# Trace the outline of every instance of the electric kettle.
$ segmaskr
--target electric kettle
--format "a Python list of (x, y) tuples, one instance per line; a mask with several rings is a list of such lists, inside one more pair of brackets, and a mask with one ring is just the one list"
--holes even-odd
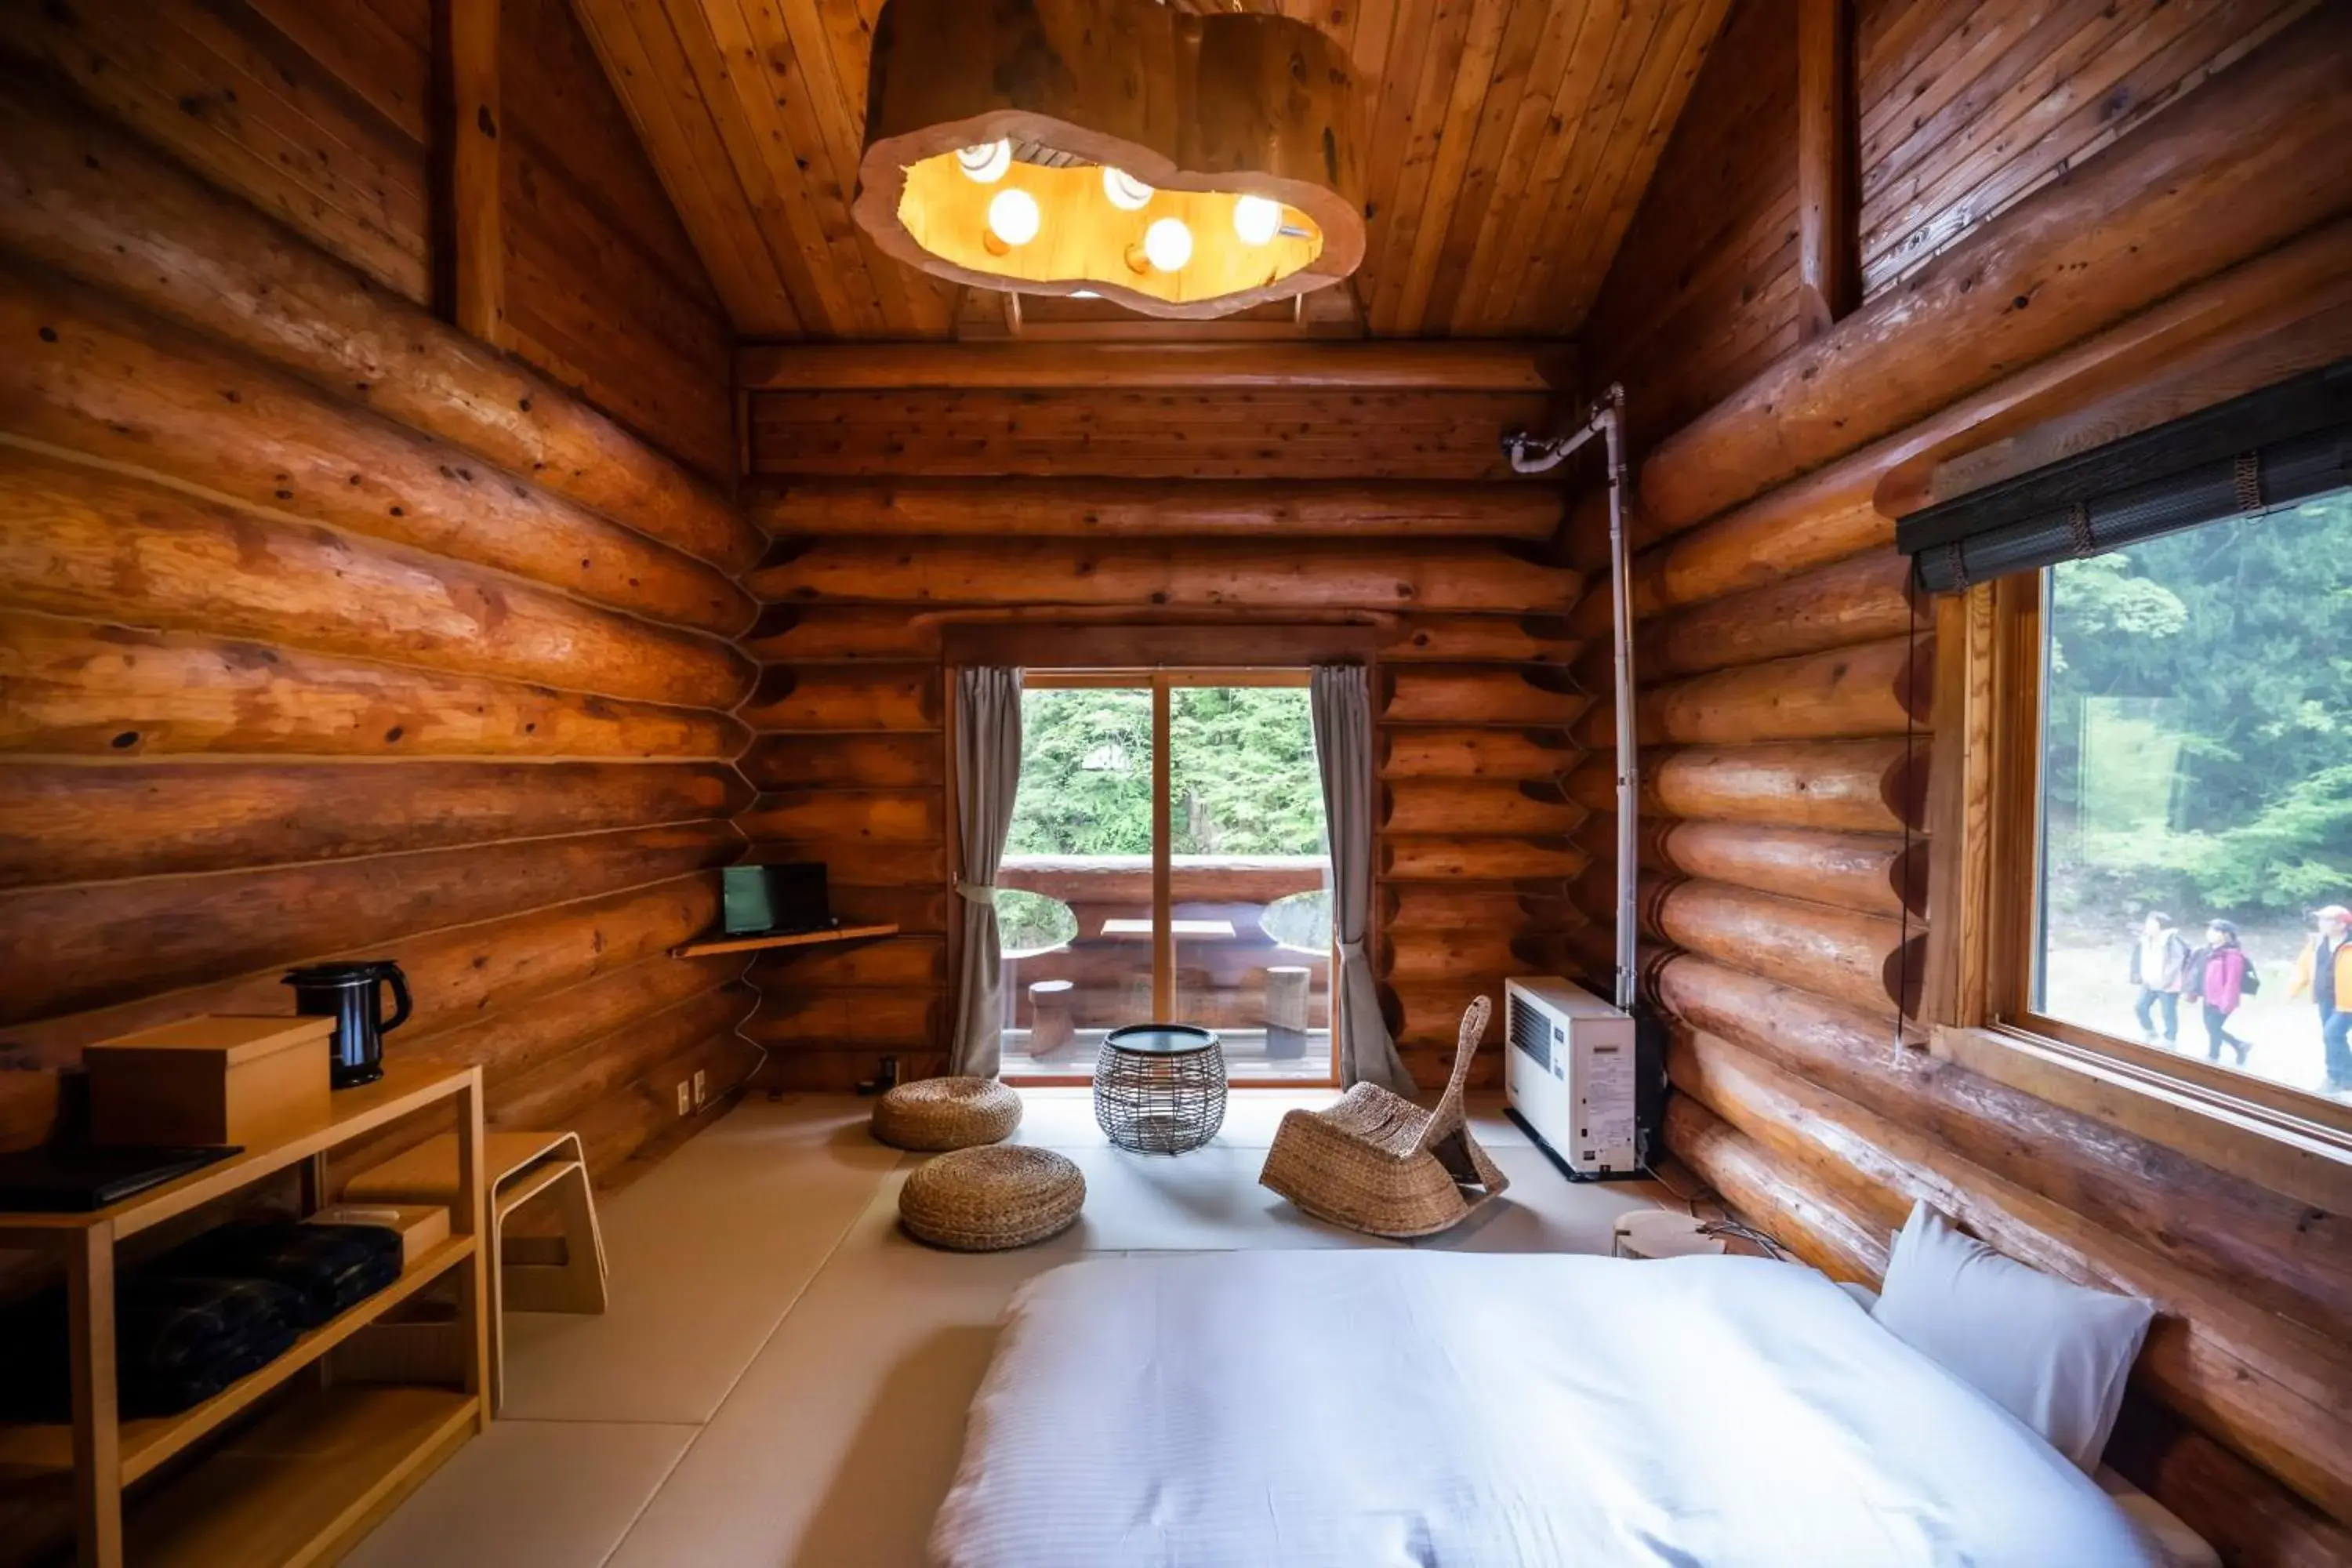
[[(409, 1019), (413, 1006), (403, 973), (396, 963), (387, 960), (310, 966), (289, 971), (283, 982), (295, 989), (298, 1015), (335, 1018), (331, 1042), (331, 1085), (338, 1089), (373, 1082), (383, 1077), (382, 1036)], [(390, 984), (395, 1010), (388, 1020), (380, 1016), (382, 985)]]

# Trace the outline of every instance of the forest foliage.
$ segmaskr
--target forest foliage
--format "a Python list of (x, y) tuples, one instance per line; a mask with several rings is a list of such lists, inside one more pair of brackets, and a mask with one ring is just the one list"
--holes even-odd
[(2182, 920), (2285, 913), (2352, 898), (2352, 492), (2341, 492), (2254, 517), (2231, 520), (2055, 568), (2051, 574), (2046, 829), (2053, 914), (2101, 918), (2159, 906)]
[[(1300, 687), (1177, 686), (1170, 692), (1171, 855), (1279, 856), (1325, 853), (1324, 814), (1307, 690)], [(1024, 691), (1022, 781), (1006, 849), (1008, 856), (1150, 856), (1152, 851), (1152, 694), (1140, 688), (1045, 688)], [(1035, 895), (1007, 891), (998, 900), (1006, 949), (1031, 952), (1069, 940), (1076, 931), (1067, 907)], [(1269, 910), (1268, 929), (1280, 940), (1328, 945), (1328, 904), (1321, 895), (1306, 895), (1310, 908)]]

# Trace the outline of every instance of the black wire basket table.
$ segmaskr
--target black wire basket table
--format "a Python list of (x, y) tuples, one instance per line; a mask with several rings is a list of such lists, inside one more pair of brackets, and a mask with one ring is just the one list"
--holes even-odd
[(1213, 1031), (1191, 1025), (1150, 1024), (1117, 1028), (1107, 1035), (1097, 1055), (1093, 1085), (1094, 1108), (1098, 1125), (1115, 1145), (1133, 1152), (1174, 1154), (1202, 1147), (1220, 1131), (1226, 1103), (1227, 1074), (1219, 1035)]

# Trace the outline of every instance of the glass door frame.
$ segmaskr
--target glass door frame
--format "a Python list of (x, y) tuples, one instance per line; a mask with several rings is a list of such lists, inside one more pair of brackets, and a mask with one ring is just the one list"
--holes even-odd
[[(1023, 668), (1023, 689), (1109, 689), (1151, 691), (1152, 900), (1152, 1007), (1158, 1021), (1169, 1021), (1176, 1004), (1175, 934), (1172, 913), (1172, 692), (1180, 687), (1308, 689), (1311, 671), (1298, 667), (1185, 667), (1129, 668)], [(1327, 966), (1328, 999), (1328, 1068), (1320, 1079), (1255, 1079), (1228, 1076), (1231, 1088), (1310, 1089), (1338, 1086), (1338, 1052), (1343, 996), (1335, 930)], [(1091, 1071), (1085, 1074), (1022, 1074), (1013, 1080), (1020, 1087), (1083, 1087), (1093, 1082)]]

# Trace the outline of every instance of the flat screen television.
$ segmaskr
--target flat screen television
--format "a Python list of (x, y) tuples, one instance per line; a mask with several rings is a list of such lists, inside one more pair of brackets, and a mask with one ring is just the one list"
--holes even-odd
[(733, 866), (723, 869), (723, 927), (729, 935), (793, 934), (826, 929), (835, 923), (830, 914), (825, 868), (821, 862)]

